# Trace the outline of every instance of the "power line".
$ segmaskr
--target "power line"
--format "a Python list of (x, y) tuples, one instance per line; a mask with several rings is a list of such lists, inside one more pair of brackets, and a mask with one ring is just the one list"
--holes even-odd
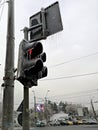
[(98, 94), (97, 90), (98, 92), (98, 89), (90, 89), (92, 90), (81, 91), (67, 94), (61, 95), (57, 95), (53, 96), (53, 98), (56, 97), (71, 97), (69, 96), (74, 97), (74, 95), (77, 96), (87, 95)]
[(0, 9), (6, 2), (5, 1), (0, 4)]
[(87, 73), (83, 74), (73, 75), (62, 77), (53, 78), (47, 79), (49, 78), (42, 80), (40, 81), (51, 80), (57, 80), (69, 78), (73, 78), (85, 76), (96, 75), (98, 74), (98, 72), (93, 72), (91, 73)]
[[(62, 95), (57, 95), (57, 97), (55, 96), (51, 97), (51, 100), (55, 100), (53, 101), (57, 100), (65, 102), (68, 102), (66, 101), (70, 102), (68, 100), (71, 99), (78, 99), (79, 102), (81, 102), (80, 99), (84, 99), (86, 98), (84, 97), (89, 97), (85, 99), (87, 100), (88, 99), (89, 101), (89, 98), (93, 95), (98, 95), (98, 92), (94, 92), (92, 93), (83, 94), (83, 93), (79, 95), (74, 95), (73, 97), (70, 93), (69, 97), (68, 95), (63, 96), (65, 95), (60, 96)], [(84, 100), (83, 103), (84, 105)], [(73, 101), (72, 100), (72, 102), (73, 102)], [(96, 103), (96, 102), (95, 101), (95, 103)]]
[(91, 53), (91, 54), (80, 57), (76, 58), (66, 61), (65, 61), (61, 63), (60, 63), (50, 66), (50, 68), (60, 66), (71, 62), (83, 59), (91, 56), (98, 55), (98, 52), (94, 52), (96, 53)]
[(0, 0), (0, 4), (2, 1), (3, 0)]
[[(98, 95), (98, 93), (96, 92), (92, 92), (94, 93), (83, 94), (72, 96), (71, 95), (69, 96), (65, 95), (65, 97), (63, 94), (62, 98), (60, 95), (56, 97), (56, 98), (63, 99), (67, 99), (71, 98), (71, 99), (79, 97), (84, 98), (86, 95), (88, 97), (94, 94), (94, 95)], [(55, 96), (51, 97), (52, 98), (54, 98), (54, 97)]]
[(5, 2), (6, 4), (5, 0), (4, 1), (1, 5), (0, 3), (0, 9), (2, 7), (0, 15), (0, 22), (1, 20), (4, 8)]
[[(87, 93), (90, 93), (90, 94), (95, 92), (98, 91), (98, 89), (91, 89), (91, 90), (86, 90), (86, 91), (73, 92), (73, 93), (69, 93), (65, 95), (59, 95), (59, 96), (70, 96), (71, 95), (72, 96), (73, 95), (85, 94), (86, 93), (87, 94)], [(58, 96), (58, 95), (54, 95), (53, 97), (55, 97)], [(97, 92), (98, 93), (98, 92)]]

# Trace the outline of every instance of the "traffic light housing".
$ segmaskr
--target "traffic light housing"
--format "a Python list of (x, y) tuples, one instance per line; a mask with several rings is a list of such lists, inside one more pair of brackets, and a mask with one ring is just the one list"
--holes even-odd
[[(40, 79), (46, 77), (48, 73), (48, 70), (46, 66), (43, 66), (42, 70), (39, 72), (38, 73), (37, 78)], [(46, 63), (46, 53), (45, 52), (41, 54), (40, 57), (44, 63), (45, 61)]]
[(47, 72), (46, 72), (47, 70), (45, 66), (44, 68), (43, 62), (47, 61), (46, 60), (46, 53), (43, 53), (43, 47), (41, 42), (39, 42), (29, 43), (28, 41), (24, 40), (23, 39), (19, 46), (19, 50), (18, 63), (17, 76), (17, 80), (21, 82), (24, 86), (32, 87), (33, 86), (37, 86), (37, 80), (39, 79), (47, 76)]

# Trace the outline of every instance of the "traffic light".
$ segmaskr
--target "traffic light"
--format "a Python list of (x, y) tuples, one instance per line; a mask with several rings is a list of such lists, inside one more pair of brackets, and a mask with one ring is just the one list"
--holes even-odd
[[(40, 79), (46, 77), (48, 73), (48, 70), (46, 66), (43, 66), (42, 70), (39, 72), (38, 73), (37, 78)], [(41, 54), (40, 57), (44, 63), (45, 61), (46, 63), (46, 53), (45, 52)]]
[(43, 66), (43, 62), (47, 61), (46, 60), (46, 53), (42, 53), (43, 51), (43, 47), (41, 43), (42, 42), (38, 42), (30, 43), (28, 41), (24, 40), (23, 39), (19, 46), (19, 50), (18, 63), (17, 76), (17, 80), (19, 81), (24, 85), (29, 87), (36, 86), (37, 86), (37, 80), (39, 79), (47, 76), (47, 71), (46, 67)]

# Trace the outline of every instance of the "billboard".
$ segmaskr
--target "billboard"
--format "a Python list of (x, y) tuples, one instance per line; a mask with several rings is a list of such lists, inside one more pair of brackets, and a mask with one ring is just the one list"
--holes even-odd
[(44, 104), (36, 104), (36, 111), (39, 112), (44, 112)]

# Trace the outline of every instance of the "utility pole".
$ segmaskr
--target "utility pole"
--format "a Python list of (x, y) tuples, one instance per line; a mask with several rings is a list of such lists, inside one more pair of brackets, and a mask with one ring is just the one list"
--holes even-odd
[(94, 116), (94, 117), (98, 123), (98, 120), (96, 114), (93, 103), (92, 98), (91, 100), (91, 104)]
[[(24, 86), (24, 96), (23, 109), (23, 130), (29, 130), (29, 87), (28, 86)], [(26, 26), (24, 29), (24, 39), (27, 40), (28, 40), (28, 29)]]
[(6, 51), (5, 69), (5, 75), (3, 79), (4, 81), (4, 86), (5, 88), (4, 87), (3, 102), (3, 108), (2, 123), (2, 130), (13, 130), (13, 117), (14, 101), (14, 38), (15, 40), (14, 35), (14, 0), (9, 0), (8, 3), (8, 19), (7, 32), (7, 36)]

